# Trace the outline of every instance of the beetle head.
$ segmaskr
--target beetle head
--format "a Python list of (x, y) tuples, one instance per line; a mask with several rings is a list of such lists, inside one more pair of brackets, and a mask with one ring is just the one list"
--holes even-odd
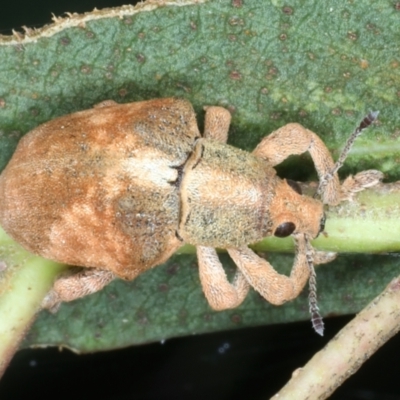
[(286, 237), (292, 234), (305, 234), (312, 239), (317, 237), (319, 233), (324, 230), (325, 222), (325, 216), (322, 202), (307, 196), (303, 196), (299, 185), (295, 182), (287, 180), (279, 180), (275, 189), (275, 194), (269, 207), (270, 217), (272, 224), (272, 235), (279, 237)]

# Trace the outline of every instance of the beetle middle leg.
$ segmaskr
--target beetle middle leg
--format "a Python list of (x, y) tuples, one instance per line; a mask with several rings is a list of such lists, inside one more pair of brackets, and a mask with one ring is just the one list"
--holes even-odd
[(296, 240), (296, 251), (294, 264), (290, 276), (286, 276), (278, 273), (271, 265), (268, 261), (260, 257), (250, 249), (246, 247), (232, 249), (228, 249), (228, 253), (253, 288), (257, 291), (269, 302), (275, 305), (280, 305), (297, 297), (309, 279), (310, 271), (307, 263), (306, 254), (306, 243), (302, 236)]
[[(250, 285), (240, 270), (237, 270), (231, 284), (229, 281), (223, 267), (214, 248), (202, 246), (197, 246), (197, 253), (199, 268), (200, 279), (204, 293), (211, 307), (215, 310), (222, 310), (234, 308), (240, 305), (247, 295)], [(209, 106), (204, 108), (206, 112), (203, 137), (217, 140), (225, 144), (228, 137), (228, 132), (231, 119), (231, 115), (228, 110), (221, 107), (213, 106)]]
[(197, 254), (199, 267), (200, 279), (204, 293), (211, 307), (215, 310), (223, 310), (237, 307), (244, 301), (249, 289), (249, 284), (240, 270), (237, 270), (232, 282), (232, 285), (228, 280), (226, 274), (214, 248), (201, 246), (197, 246)]

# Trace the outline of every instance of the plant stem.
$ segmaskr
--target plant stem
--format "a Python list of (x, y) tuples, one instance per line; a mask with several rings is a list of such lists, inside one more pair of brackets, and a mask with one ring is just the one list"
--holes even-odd
[(33, 321), (43, 299), (52, 286), (54, 280), (59, 273), (66, 269), (66, 266), (30, 254), (13, 241), (0, 228), (0, 255), (1, 261), (0, 288), (0, 377), (2, 376), (8, 364)]
[(327, 398), (350, 376), (356, 372), (367, 359), (400, 330), (400, 276), (391, 281), (384, 291), (365, 308), (330, 341), (327, 346), (315, 355), (304, 367), (294, 371), (291, 380), (272, 399), (286, 400), (299, 399), (309, 400), (318, 399), (322, 400)]

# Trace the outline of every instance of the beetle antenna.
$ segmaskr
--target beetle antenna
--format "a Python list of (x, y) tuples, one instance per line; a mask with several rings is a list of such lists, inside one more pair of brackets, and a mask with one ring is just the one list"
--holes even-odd
[(314, 329), (319, 335), (323, 336), (324, 332), (324, 323), (321, 314), (320, 315), (317, 299), (316, 274), (313, 263), (313, 250), (308, 239), (305, 234), (306, 250), (306, 257), (308, 265), (310, 271), (309, 284), (309, 310), (311, 315), (311, 319), (312, 325)]
[(321, 194), (323, 190), (336, 173), (342, 166), (350, 151), (354, 143), (357, 138), (361, 134), (363, 130), (369, 127), (377, 118), (379, 114), (379, 111), (371, 111), (361, 122), (354, 131), (349, 138), (346, 143), (344, 148), (341, 153), (332, 170), (327, 173), (326, 175), (321, 178), (318, 189), (314, 197)]

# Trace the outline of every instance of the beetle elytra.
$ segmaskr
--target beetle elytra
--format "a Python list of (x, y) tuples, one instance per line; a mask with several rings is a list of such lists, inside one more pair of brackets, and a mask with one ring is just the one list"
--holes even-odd
[[(106, 101), (90, 109), (57, 118), (39, 126), (21, 140), (10, 162), (0, 177), (0, 222), (6, 232), (31, 252), (56, 261), (89, 268), (77, 274), (58, 279), (46, 303), (50, 308), (62, 301), (70, 301), (100, 289), (116, 277), (131, 280), (141, 273), (163, 262), (185, 243), (196, 245), (201, 285), (210, 306), (216, 310), (234, 308), (242, 302), (251, 286), (270, 302), (277, 305), (297, 297), (310, 277), (310, 263), (328, 262), (333, 257), (313, 251), (309, 242), (323, 230), (324, 220), (323, 204), (334, 205), (349, 197), (351, 193), (377, 183), (382, 175), (376, 171), (367, 171), (348, 179), (341, 187), (329, 151), (317, 135), (298, 124), (288, 124), (263, 139), (253, 152), (249, 153), (226, 144), (231, 115), (222, 107), (206, 107), (205, 130), (202, 136), (198, 130), (194, 110), (188, 101), (169, 98), (125, 104)], [(320, 179), (326, 177), (320, 200), (302, 195), (296, 183), (278, 178), (273, 167), (292, 154), (306, 153), (310, 152)], [(281, 237), (292, 235), (296, 244), (295, 262), (289, 277), (277, 273), (269, 263), (246, 246), (270, 235)], [(226, 249), (238, 268), (232, 284), (228, 280), (216, 253), (215, 247)]]

